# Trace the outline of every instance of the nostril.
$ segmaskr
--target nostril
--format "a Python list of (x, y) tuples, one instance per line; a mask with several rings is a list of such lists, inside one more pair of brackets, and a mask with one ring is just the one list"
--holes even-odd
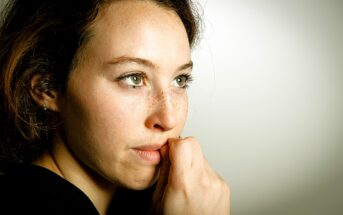
[(156, 124), (155, 123), (154, 128), (161, 130), (163, 130), (163, 127), (158, 124)]

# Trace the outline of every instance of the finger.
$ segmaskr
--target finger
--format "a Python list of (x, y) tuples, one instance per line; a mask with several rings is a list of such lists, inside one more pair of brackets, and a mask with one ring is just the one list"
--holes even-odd
[(192, 146), (189, 142), (184, 139), (169, 138), (168, 142), (169, 148), (169, 157), (171, 165), (170, 167), (172, 172), (175, 177), (182, 175), (186, 173), (191, 169), (192, 163)]
[(166, 145), (162, 147), (161, 150), (162, 161), (160, 169), (160, 173), (159, 177), (157, 181), (156, 188), (153, 195), (153, 203), (160, 202), (163, 197), (164, 192), (166, 187), (168, 183), (169, 171), (170, 167), (169, 154), (169, 147), (170, 146)]
[(192, 148), (191, 150), (192, 152), (192, 168), (200, 167), (203, 168), (203, 164), (206, 159), (203, 154), (202, 151), (201, 147), (199, 143), (195, 138), (191, 137), (187, 137), (183, 140), (189, 142)]

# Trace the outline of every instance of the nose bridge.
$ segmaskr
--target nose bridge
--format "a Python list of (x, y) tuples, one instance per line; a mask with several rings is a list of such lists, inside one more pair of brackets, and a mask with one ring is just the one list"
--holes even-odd
[(165, 90), (160, 90), (159, 92), (155, 94), (155, 100), (158, 102), (162, 102), (162, 103), (169, 100), (170, 98), (168, 97), (170, 97), (169, 93)]
[(175, 113), (176, 109), (175, 105), (176, 105), (170, 92), (164, 90), (160, 90), (160, 91), (155, 93), (152, 97), (151, 106), (151, 114), (147, 121), (150, 128), (158, 128), (163, 130), (166, 131), (173, 129), (176, 125), (176, 121), (177, 113)]
[(156, 103), (159, 107), (160, 108), (164, 109), (168, 109), (172, 108), (173, 104), (172, 98), (169, 92), (165, 90), (160, 90), (154, 97), (154, 103)]

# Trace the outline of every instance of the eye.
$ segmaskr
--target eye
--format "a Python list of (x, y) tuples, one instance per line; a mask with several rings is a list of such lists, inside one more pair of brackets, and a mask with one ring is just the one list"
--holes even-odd
[(177, 76), (174, 80), (173, 82), (174, 86), (178, 87), (179, 88), (185, 88), (189, 87), (189, 83), (193, 80), (190, 74), (184, 74)]
[(133, 88), (139, 87), (143, 86), (145, 78), (145, 74), (143, 73), (136, 73), (132, 74), (129, 74), (121, 76), (118, 79), (127, 85), (128, 85)]

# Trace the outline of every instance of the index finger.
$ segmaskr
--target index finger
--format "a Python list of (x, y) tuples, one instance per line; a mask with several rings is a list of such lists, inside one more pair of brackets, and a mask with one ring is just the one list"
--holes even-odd
[(176, 172), (174, 173), (179, 174), (183, 174), (188, 172), (186, 171), (190, 171), (193, 166), (200, 162), (203, 157), (201, 150), (199, 145), (195, 139), (191, 137), (188, 137), (183, 139), (172, 138), (168, 140), (169, 148), (169, 157), (171, 165), (171, 170)]

